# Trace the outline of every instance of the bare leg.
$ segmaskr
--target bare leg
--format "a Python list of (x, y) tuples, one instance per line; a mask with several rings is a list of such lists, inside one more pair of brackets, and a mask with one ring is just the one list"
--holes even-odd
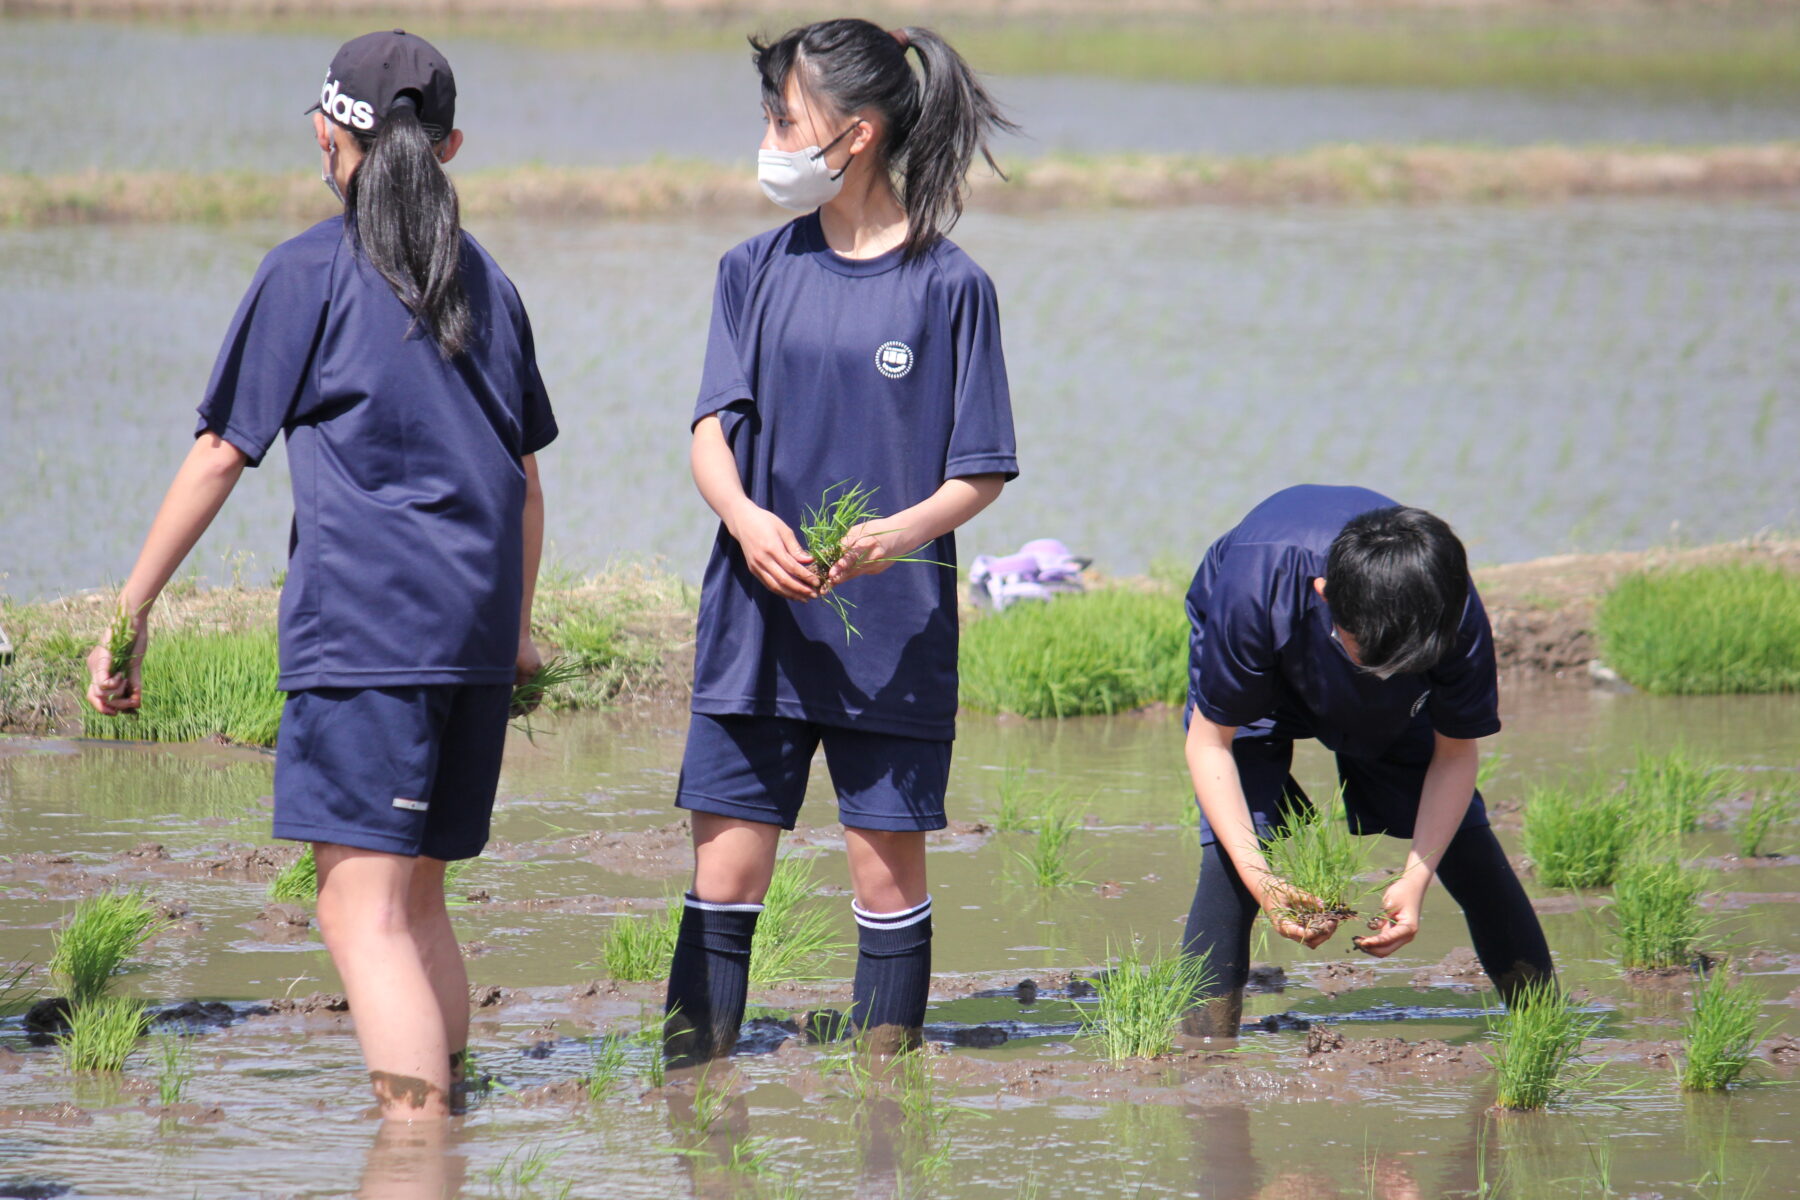
[(701, 900), (718, 903), (761, 903), (772, 879), (781, 830), (778, 825), (760, 823), (695, 811), (692, 816), (692, 833), (695, 855), (694, 894)]
[(328, 949), (344, 983), (359, 1042), (384, 1116), (408, 1119), (449, 1115), (449, 1043), (438, 996), (409, 919), (409, 897), (414, 858), (323, 843), (314, 843), (319, 882), (318, 921)]
[(466, 967), (446, 909), (443, 881), (447, 864), (441, 860), (422, 855), (416, 859), (407, 896), (409, 924), (436, 997), (450, 1051), (453, 1078), (460, 1078), (463, 1056), (467, 1048), (469, 1020), (469, 986)]

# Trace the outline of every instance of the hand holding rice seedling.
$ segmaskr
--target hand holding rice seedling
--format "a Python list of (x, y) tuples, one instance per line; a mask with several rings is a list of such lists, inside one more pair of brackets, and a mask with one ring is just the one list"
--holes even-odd
[[(1359, 877), (1369, 871), (1373, 848), (1350, 831), (1344, 816), (1343, 797), (1339, 791), (1326, 803), (1292, 811), (1283, 827), (1262, 844), (1269, 871), (1261, 883), (1265, 909), (1279, 929), (1284, 923), (1304, 933), (1300, 940), (1311, 946), (1319, 945), (1342, 922), (1359, 916), (1357, 906), (1380, 887), (1361, 882)], [(1381, 918), (1370, 921), (1370, 928), (1379, 928)]]
[(524, 733), (534, 744), (536, 729), (529, 718), (546, 702), (553, 699), (556, 692), (586, 676), (587, 668), (578, 660), (563, 656), (559, 656), (542, 663), (529, 677), (514, 686), (509, 715), (514, 718), (513, 727)]
[(847, 645), (853, 636), (860, 636), (849, 615), (854, 605), (835, 590), (850, 577), (836, 568), (848, 560), (849, 568), (863, 574), (877, 573), (896, 563), (922, 563), (939, 566), (949, 565), (913, 555), (888, 555), (877, 545), (872, 553), (865, 542), (904, 531), (900, 529), (873, 530), (865, 528), (882, 517), (871, 501), (876, 489), (843, 481), (826, 488), (818, 507), (808, 507), (800, 530), (823, 598), (844, 622)]
[(88, 657), (91, 680), (89, 698), (96, 708), (109, 715), (134, 712), (141, 688), (141, 666), (147, 632), (142, 619), (150, 604), (147, 600), (134, 611), (121, 595), (116, 613), (103, 640)]

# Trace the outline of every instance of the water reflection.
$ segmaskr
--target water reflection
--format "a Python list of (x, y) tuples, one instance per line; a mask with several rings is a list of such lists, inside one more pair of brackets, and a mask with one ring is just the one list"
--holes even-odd
[(461, 1136), (463, 1121), (459, 1119), (413, 1122), (385, 1119), (378, 1122), (355, 1195), (360, 1200), (438, 1200), (461, 1195), (467, 1172), (467, 1162)]

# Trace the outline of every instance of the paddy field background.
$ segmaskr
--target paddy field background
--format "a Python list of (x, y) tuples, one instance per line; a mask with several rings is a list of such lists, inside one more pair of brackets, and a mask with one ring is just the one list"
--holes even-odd
[[(560, 7), (403, 20), (440, 43), (459, 71), (471, 228), (513, 275), (530, 309), (564, 439), (543, 456), (556, 582), (623, 690), (512, 743), (492, 852), (459, 880), (482, 1066), (498, 1082), (442, 1140), (377, 1132), (333, 975), (304, 904), (275, 904), (267, 889), (294, 852), (268, 843), (269, 756), (256, 747), (83, 741), (64, 687), (91, 590), (122, 575), (181, 451), (224, 324), (265, 249), (328, 209), (302, 110), (335, 44), (394, 15), (343, 7), (305, 19), (238, 8), (94, 21), (45, 5), (0, 11), (0, 625), (19, 643), (0, 689), (0, 955), (25, 971), (0, 1004), (0, 1196), (662, 1196), (1751, 1197), (1792, 1195), (1800, 1023), (1800, 826), (1778, 820), (1755, 855), (1734, 836), (1757, 798), (1800, 786), (1800, 700), (1794, 695), (1665, 697), (1591, 686), (1586, 657), (1533, 644), (1531, 616), (1605, 590), (1589, 559), (1488, 575), (1522, 613), (1485, 790), (1584, 1011), (1598, 1020), (1585, 1060), (1603, 1068), (1548, 1113), (1494, 1115), (1490, 1000), (1454, 905), (1434, 891), (1422, 938), (1390, 961), (1264, 940), (1244, 1039), (1116, 1066), (1081, 1031), (1095, 973), (1135, 937), (1149, 950), (1178, 941), (1198, 857), (1174, 711), (1056, 720), (964, 713), (950, 795), (953, 829), (932, 841), (938, 975), (924, 1075), (875, 1085), (777, 1022), (847, 1001), (850, 956), (828, 951), (808, 979), (757, 990), (759, 1025), (730, 1073), (660, 1084), (636, 1032), (661, 992), (606, 968), (609, 931), (656, 920), (687, 871), (686, 835), (669, 806), (682, 737), (681, 635), (713, 524), (685, 475), (685, 433), (717, 256), (780, 217), (750, 186), (759, 122), (741, 31), (787, 23), (768, 12), (595, 15)], [(986, 181), (955, 237), (994, 277), (1001, 297), (1024, 474), (959, 540), (964, 557), (1056, 535), (1112, 575), (1177, 581), (1218, 533), (1271, 490), (1298, 481), (1365, 483), (1450, 517), (1481, 564), (1753, 539), (1786, 546), (1800, 519), (1796, 107), (1800, 24), (1784, 6), (1255, 12), (1144, 5), (1115, 16), (1045, 3), (997, 15), (978, 3), (939, 15), (1030, 135), (999, 146), (1029, 200)], [(1758, 1047), (1744, 1084), (1722, 1095), (1683, 1094), (1674, 1081), (1697, 975), (1625, 976), (1610, 891), (1546, 887), (1522, 856), (1521, 828), (1538, 789), (1632, 787), (1646, 755), (1681, 747), (1710, 770), (1706, 815), (1670, 849), (1703, 877), (1701, 952), (1755, 989)], [(146, 1041), (119, 1075), (74, 1075), (24, 1019), (57, 930), (81, 898), (142, 887), (170, 920), (113, 988), (151, 1003), (179, 1042)], [(256, 627), (286, 544), (287, 481), (280, 453), (247, 477), (196, 556), (192, 589), (227, 588), (207, 623)], [(812, 856), (835, 937), (854, 937), (823, 770), (792, 852)], [(1069, 886), (1041, 889), (1026, 868), (1047, 805), (1075, 817)], [(192, 1075), (172, 1105), (156, 1093), (165, 1045)], [(1302, 782), (1328, 787), (1329, 760), (1306, 754)], [(1132, 171), (1188, 184), (1122, 189)]]

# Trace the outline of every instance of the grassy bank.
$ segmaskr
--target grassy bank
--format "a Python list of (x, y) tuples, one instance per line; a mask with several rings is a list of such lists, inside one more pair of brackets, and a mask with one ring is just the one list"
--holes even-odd
[[(1511, 148), (1345, 146), (1270, 157), (1179, 155), (1049, 156), (1010, 162), (1005, 182), (978, 173), (971, 202), (975, 208), (1004, 212), (1204, 205), (1501, 203), (1554, 201), (1586, 196), (1675, 196), (1717, 198), (1777, 193), (1800, 187), (1800, 143), (1677, 150), (1546, 146)], [(60, 175), (0, 174), (0, 223), (17, 226), (121, 222), (228, 223), (268, 219), (300, 224), (329, 216), (334, 206), (312, 173), (92, 171)], [(559, 168), (533, 166), (455, 174), (466, 218), (634, 219), (777, 213), (762, 196), (753, 174), (730, 164), (660, 161), (621, 167)]]
[(1633, 573), (1610, 592), (1598, 609), (1597, 628), (1602, 658), (1629, 681), (1657, 694), (1701, 694), (1800, 691), (1800, 574), (1760, 565), (1720, 564)]
[[(1350, 6), (1291, 0), (1200, 4), (1178, 0), (975, 0), (961, 3), (880, 3), (857, 10), (885, 24), (926, 24), (942, 30), (983, 71), (1007, 74), (1072, 74), (1162, 81), (1277, 86), (1392, 86), (1611, 89), (1733, 96), (1800, 90), (1800, 27), (1788, 6), (1772, 3), (1499, 3), (1468, 4), (1365, 2)], [(789, 0), (524, 0), (432, 0), (412, 6), (413, 20), (454, 53), (457, 40), (521, 41), (558, 48), (581, 44), (654, 50), (739, 50), (751, 30), (776, 31), (821, 14)], [(372, 0), (327, 0), (301, 8), (271, 0), (0, 0), (0, 13), (181, 21), (224, 30), (303, 32), (350, 36), (391, 17), (392, 6)]]

